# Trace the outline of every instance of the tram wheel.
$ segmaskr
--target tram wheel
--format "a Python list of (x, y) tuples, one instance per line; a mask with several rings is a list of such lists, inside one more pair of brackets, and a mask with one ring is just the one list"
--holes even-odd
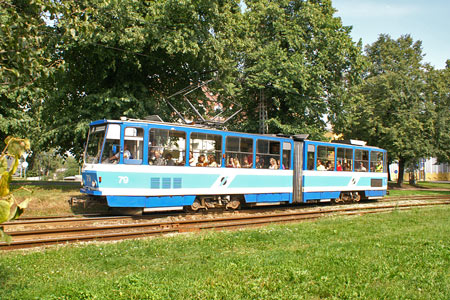
[(197, 211), (201, 208), (205, 207), (203, 206), (202, 206), (200, 202), (197, 200), (195, 200), (191, 206), (190, 208), (191, 210), (196, 212)]
[(232, 209), (235, 210), (239, 208), (241, 204), (242, 203), (238, 200), (234, 200), (230, 202), (226, 205), (227, 210), (228, 209)]
[(355, 192), (352, 198), (353, 202), (359, 202), (361, 199), (361, 195), (357, 192)]

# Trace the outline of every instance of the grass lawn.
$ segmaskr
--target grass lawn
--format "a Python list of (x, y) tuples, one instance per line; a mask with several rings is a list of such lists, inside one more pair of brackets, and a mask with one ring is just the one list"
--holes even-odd
[(446, 195), (446, 196), (450, 195), (450, 190), (448, 191), (443, 191), (423, 190), (414, 190), (407, 189), (403, 190), (389, 190), (389, 195), (386, 197), (395, 196), (400, 196), (419, 195), (434, 195), (432, 196), (441, 195)]
[(102, 243), (54, 248), (43, 250), (5, 252), (0, 254), (0, 299), (350, 299), (450, 299), (450, 207), (434, 207), (372, 215), (328, 218), (313, 222), (284, 225), (275, 225), (258, 229), (229, 232), (211, 232), (163, 237), (106, 244)]
[(31, 196), (32, 200), (25, 211), (24, 216), (30, 215), (39, 216), (69, 214), (73, 213), (68, 202), (72, 196), (80, 196), (80, 187), (67, 186), (54, 184), (47, 185), (27, 185), (22, 188), (16, 184), (11, 186), (14, 196), (20, 201)]

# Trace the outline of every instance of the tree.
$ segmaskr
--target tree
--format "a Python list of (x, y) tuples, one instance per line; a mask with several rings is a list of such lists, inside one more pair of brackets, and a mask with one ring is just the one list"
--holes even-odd
[(48, 147), (60, 147), (61, 153), (69, 150), (79, 155), (86, 137), (88, 125), (92, 120), (125, 116), (133, 118), (141, 118), (148, 115), (157, 114), (170, 121), (173, 117), (172, 112), (161, 99), (193, 83), (218, 76), (224, 82), (230, 81), (230, 75), (236, 67), (227, 49), (232, 47), (234, 36), (232, 24), (240, 13), (238, 0), (219, 1), (197, 0), (180, 2), (172, 0), (168, 1), (103, 1), (85, 0), (64, 2), (72, 11), (84, 12), (78, 16), (88, 19), (90, 25), (79, 28), (72, 24), (73, 14), (67, 14), (59, 17), (55, 32), (64, 36), (68, 29), (72, 31), (72, 41), (67, 39), (55, 48), (65, 63), (65, 68), (54, 74), (49, 84), (50, 93), (43, 103), (42, 118), (45, 122), (44, 144)]
[(27, 0), (6, 0), (0, 2), (0, 135), (0, 147), (7, 135), (29, 137), (36, 146), (35, 150), (39, 151), (39, 143), (42, 126), (40, 122), (41, 114), (41, 106), (47, 96), (46, 83), (54, 72), (63, 68), (63, 61), (61, 56), (56, 54), (58, 44), (64, 44), (64, 40), (68, 41), (71, 36), (70, 27), (60, 35), (55, 35), (55, 28), (52, 24), (59, 16), (72, 14), (70, 26), (80, 28), (85, 28), (90, 24), (81, 18), (78, 10), (69, 10), (69, 7), (64, 5), (65, 1)]
[(429, 68), (426, 78), (426, 82), (427, 84), (425, 92), (427, 98), (431, 99), (435, 107), (436, 115), (434, 120), (435, 134), (433, 141), (434, 146), (435, 144), (436, 156), (439, 162), (450, 162), (450, 83), (450, 60), (447, 60), (445, 69), (441, 70), (434, 70), (433, 68)]
[(436, 116), (433, 101), (425, 94), (427, 69), (422, 62), (423, 55), (420, 41), (414, 42), (410, 35), (406, 35), (394, 40), (388, 35), (380, 35), (379, 39), (371, 45), (366, 46), (366, 56), (370, 64), (363, 82), (350, 90), (347, 96), (351, 99), (345, 109), (349, 117), (334, 122), (334, 128), (336, 133), (343, 133), (346, 138), (356, 138), (366, 140), (369, 144), (388, 149), (389, 161), (398, 160), (399, 166), (398, 184), (402, 185), (405, 166), (409, 162), (413, 162), (421, 157), (427, 157), (433, 154), (435, 150), (432, 142), (435, 135), (434, 121)]
[(343, 26), (340, 19), (333, 16), (335, 11), (330, 1), (288, 1), (251, 0), (245, 2), (247, 6), (244, 17), (246, 27), (244, 31), (245, 48), (241, 55), (242, 88), (244, 92), (242, 97), (246, 113), (243, 117), (241, 129), (246, 128), (257, 132), (259, 103), (263, 97), (267, 106), (269, 130), (274, 133), (281, 132), (288, 134), (304, 132), (310, 133), (312, 137), (319, 138), (325, 131), (326, 123), (325, 114), (332, 118), (338, 118), (342, 115), (339, 109), (341, 100), (340, 95), (342, 90), (356, 82), (362, 69), (361, 47), (353, 42), (350, 36), (350, 27)]
[(41, 17), (42, 11), (41, 6), (51, 9), (51, 5), (44, 4), (45, 1), (18, 1), (0, 1), (0, 127), (0, 144), (10, 134), (16, 134), (22, 136), (26, 133), (26, 129), (32, 121), (32, 117), (28, 113), (34, 97), (39, 92), (35, 84), (55, 66), (51, 59), (51, 53), (46, 51), (48, 38), (40, 33), (46, 31), (47, 26)]

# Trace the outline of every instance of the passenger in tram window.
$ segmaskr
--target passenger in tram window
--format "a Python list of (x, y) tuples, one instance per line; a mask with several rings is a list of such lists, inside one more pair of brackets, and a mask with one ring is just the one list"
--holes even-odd
[(251, 164), (249, 164), (248, 159), (247, 157), (244, 157), (243, 161), (242, 168), (251, 168)]
[(252, 168), (253, 164), (253, 156), (249, 154), (247, 157), (247, 160), (249, 164), (249, 168)]
[(154, 154), (155, 154), (154, 165), (156, 165), (160, 166), (165, 165), (165, 161), (164, 160), (161, 156), (161, 154), (159, 150), (156, 150)]
[(367, 168), (365, 167), (363, 162), (360, 162), (360, 166), (359, 171), (362, 172), (367, 172)]
[(229, 157), (228, 160), (228, 162), (226, 166), (228, 168), (233, 168), (234, 166), (234, 161), (233, 157)]
[[(124, 159), (130, 159), (132, 158), (131, 153), (128, 149), (128, 144), (125, 143), (124, 145), (124, 149), (123, 154)], [(119, 149), (116, 154), (115, 154), (111, 157), (108, 159), (112, 162), (116, 162), (117, 163), (119, 161), (120, 149)]]
[(234, 158), (234, 167), (237, 168), (241, 168), (241, 165), (238, 158), (236, 158), (238, 157)]
[(277, 164), (279, 169), (285, 169), (283, 165), (281, 165), (281, 161), (279, 160), (277, 160)]
[(263, 163), (261, 163), (260, 158), (259, 156), (256, 156), (255, 161), (255, 166), (257, 169), (261, 169), (263, 167)]
[(196, 165), (197, 167), (201, 167), (205, 166), (205, 155), (202, 154), (198, 157), (198, 161)]
[(324, 165), (323, 165), (321, 160), (317, 160), (317, 171), (326, 171), (326, 169)]
[(215, 160), (214, 156), (210, 155), (209, 158), (209, 165), (207, 166), (212, 167), (218, 167), (218, 165), (216, 161)]
[(154, 150), (151, 150), (148, 156), (149, 158), (149, 164), (152, 165), (154, 164), (155, 157), (154, 152)]
[(343, 171), (343, 169), (340, 161), (337, 161), (336, 170), (339, 171)]
[(326, 166), (326, 170), (329, 171), (334, 171), (334, 169), (333, 165), (331, 161), (328, 161)]
[(345, 163), (344, 166), (344, 171), (352, 171), (352, 165), (349, 161), (348, 163)]
[(173, 161), (172, 156), (169, 152), (166, 156), (166, 165), (169, 166), (175, 166), (175, 162)]
[(189, 153), (189, 165), (192, 166), (196, 166), (195, 162), (195, 158), (194, 158), (192, 153)]
[(278, 169), (278, 166), (276, 160), (274, 158), (270, 158), (269, 162), (270, 166), (269, 164), (269, 169)]
[(378, 161), (375, 169), (375, 172), (383, 172), (383, 166), (381, 161)]

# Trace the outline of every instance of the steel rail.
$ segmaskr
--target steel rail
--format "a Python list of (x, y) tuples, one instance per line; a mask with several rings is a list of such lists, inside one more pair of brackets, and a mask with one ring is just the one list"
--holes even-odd
[(392, 204), (351, 207), (339, 207), (307, 211), (280, 212), (271, 214), (251, 215), (244, 216), (240, 215), (236, 215), (218, 218), (206, 218), (195, 220), (182, 220), (159, 222), (150, 222), (135, 224), (118, 224), (94, 227), (96, 226), (75, 227), (27, 231), (8, 232), (13, 238), (12, 244), (0, 243), (0, 250), (6, 250), (26, 248), (46, 245), (98, 240), (117, 240), (175, 233), (189, 232), (207, 230), (217, 230), (250, 227), (273, 223), (297, 222), (302, 220), (315, 219), (329, 215), (347, 215), (373, 213), (384, 212), (399, 209), (409, 209), (413, 207), (421, 207), (433, 205), (445, 205), (450, 204), (450, 200), (439, 201), (439, 202)]
[[(33, 216), (22, 217), (16, 220), (3, 223), (3, 226), (10, 226), (55, 223), (65, 223), (75, 221), (86, 222), (90, 222), (106, 220), (125, 220), (137, 217), (133, 216), (120, 216), (104, 214), (84, 214), (82, 215), (65, 215), (41, 216), (43, 217)], [(450, 196), (440, 195), (414, 195), (410, 196), (398, 196), (379, 199), (375, 202), (389, 202), (403, 200), (435, 200), (450, 199)], [(155, 213), (139, 216), (140, 219), (145, 218), (158, 218), (170, 216), (188, 215), (186, 213), (180, 212), (166, 212), (168, 213), (161, 212), (163, 213), (153, 214)], [(254, 207), (250, 209), (240, 210), (240, 212), (245, 213), (258, 212), (265, 209), (262, 207)], [(305, 203), (299, 204), (309, 209), (312, 206), (326, 206), (327, 202), (323, 202), (318, 204), (314, 203), (304, 204)], [(299, 208), (299, 205), (294, 205), (290, 204), (287, 206), (275, 206), (279, 209)], [(372, 203), (372, 200), (364, 200), (360, 203)], [(202, 212), (196, 212), (192, 215), (198, 215)], [(208, 214), (208, 212), (204, 212), (204, 214)], [(345, 205), (344, 203), (339, 205)]]

